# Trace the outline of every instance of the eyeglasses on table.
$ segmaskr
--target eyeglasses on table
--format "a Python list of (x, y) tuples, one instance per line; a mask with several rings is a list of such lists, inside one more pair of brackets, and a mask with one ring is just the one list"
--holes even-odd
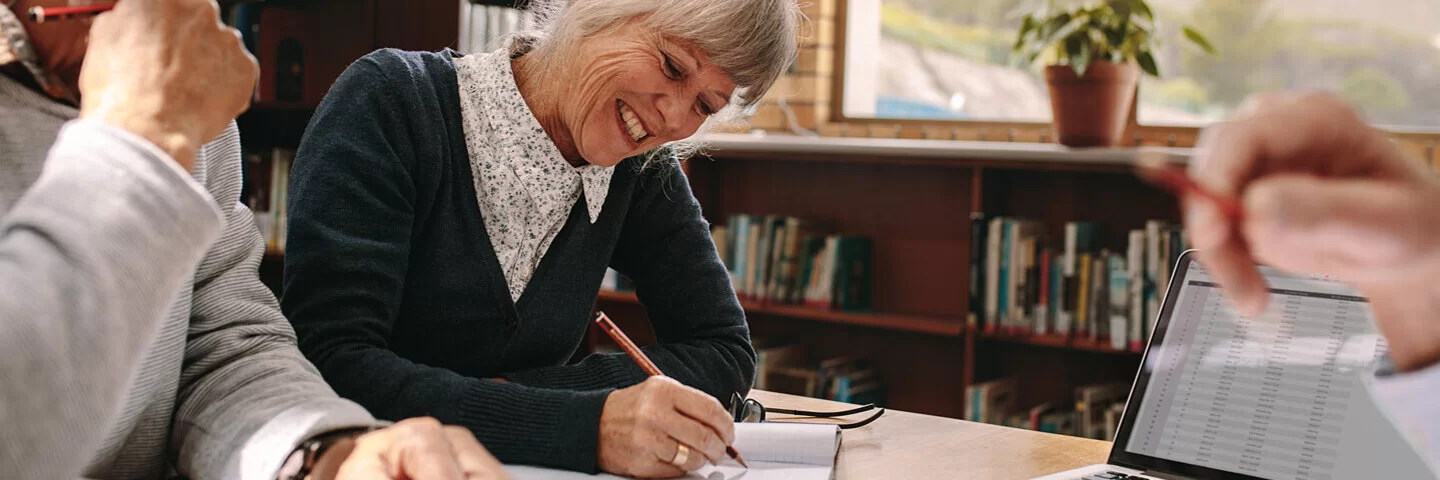
[[(732, 395), (729, 409), (734, 421), (754, 423), (769, 421), (766, 415), (772, 413), (817, 418), (831, 418), (842, 417), (872, 411), (876, 412), (861, 421), (849, 423), (835, 424), (842, 429), (850, 429), (862, 427), (871, 423), (880, 418), (885, 412), (884, 408), (869, 404), (846, 410), (823, 412), (792, 409), (769, 408), (764, 406), (757, 400), (742, 397), (738, 392)], [(803, 422), (776, 422), (780, 423), (805, 423)]]

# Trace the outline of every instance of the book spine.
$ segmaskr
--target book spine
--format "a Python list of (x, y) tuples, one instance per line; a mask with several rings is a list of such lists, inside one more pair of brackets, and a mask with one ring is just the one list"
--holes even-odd
[(1087, 301), (1089, 309), (1087, 315), (1089, 319), (1087, 336), (1094, 341), (1109, 339), (1105, 334), (1106, 326), (1108, 320), (1108, 308), (1107, 285), (1109, 280), (1107, 271), (1108, 265), (1107, 260), (1110, 254), (1107, 250), (1103, 250), (1092, 258), (1090, 285), (1090, 290)]
[(1065, 285), (1063, 274), (1062, 255), (1055, 251), (1052, 259), (1048, 305), (1052, 329), (1056, 334), (1067, 335), (1069, 324), (1060, 325), (1065, 295), (1064, 289)]
[(1089, 298), (1092, 262), (1091, 253), (1084, 252), (1079, 254), (1076, 276), (1076, 287), (1072, 293), (1075, 299), (1075, 324), (1074, 333), (1080, 336), (1087, 336), (1089, 327)]
[[(1147, 331), (1151, 319), (1158, 315), (1159, 304), (1156, 291), (1161, 281), (1160, 277), (1162, 273), (1161, 238), (1165, 226), (1164, 222), (1154, 220), (1147, 222), (1145, 232), (1146, 249), (1144, 286), (1143, 290), (1144, 314), (1137, 326)], [(1136, 338), (1141, 341), (1149, 336), (1146, 333), (1137, 329)], [(1139, 350), (1137, 345), (1133, 350)]]
[(783, 276), (785, 261), (784, 251), (788, 243), (789, 219), (778, 219), (774, 232), (774, 238), (770, 258), (770, 271), (763, 290), (761, 300), (767, 303), (774, 303), (777, 299), (778, 284)]
[(1049, 334), (1051, 281), (1051, 264), (1053, 260), (1053, 252), (1049, 249), (1045, 249), (1041, 254), (1039, 265), (1039, 280), (1037, 300), (1037, 307), (1034, 314), (1035, 319), (1034, 332), (1039, 335)]
[(831, 294), (829, 298), (829, 306), (833, 309), (841, 309), (846, 300), (845, 296), (849, 290), (848, 286), (850, 278), (847, 274), (852, 248), (851, 237), (837, 237), (836, 243), (837, 247), (834, 259), (834, 268), (831, 273)]
[(825, 308), (830, 308), (834, 307), (835, 289), (835, 277), (838, 266), (839, 246), (839, 236), (832, 235), (826, 238), (824, 265), (824, 274), (821, 279), (821, 287), (814, 306)]
[(767, 215), (762, 218), (762, 222), (758, 239), (758, 248), (756, 268), (750, 282), (750, 287), (748, 291), (750, 300), (762, 300), (766, 281), (768, 277), (774, 234), (774, 216)]
[[(1158, 272), (1154, 289), (1158, 304), (1163, 305), (1163, 301), (1168, 291), (1170, 275), (1172, 271), (1170, 267), (1171, 250), (1172, 246), (1170, 242), (1169, 226), (1159, 232), (1159, 237)], [(1146, 332), (1144, 336), (1148, 339), (1159, 314), (1158, 307), (1156, 314), (1147, 318)]]
[(800, 258), (796, 276), (793, 280), (793, 284), (787, 302), (791, 304), (799, 303), (803, 304), (808, 290), (808, 284), (813, 254), (812, 248), (814, 243), (814, 237), (808, 235), (803, 238), (798, 254)]
[(1004, 218), (998, 217), (990, 221), (986, 239), (987, 243), (985, 283), (985, 312), (981, 326), (988, 331), (993, 331), (997, 323), (998, 313), (999, 268), (1001, 253), (1000, 243), (1002, 236)]
[(1002, 223), (1002, 233), (999, 272), (999, 293), (997, 319), (999, 323), (1005, 324), (1009, 314), (1009, 302), (1014, 283), (1012, 278), (1010, 269), (1013, 238), (1013, 227), (1014, 221), (1007, 219)]
[(751, 242), (750, 235), (750, 220), (747, 214), (736, 215), (736, 221), (735, 272), (732, 278), (732, 286), (740, 298), (744, 298), (744, 280), (747, 274), (749, 254)]
[(863, 311), (869, 309), (869, 291), (872, 250), (871, 240), (863, 237), (843, 237), (840, 241), (841, 248), (838, 262), (841, 267), (837, 272), (836, 278), (839, 285), (837, 289), (837, 307), (842, 310), (851, 311)]
[(1146, 271), (1149, 251), (1147, 251), (1149, 236), (1148, 231), (1132, 230), (1129, 236), (1130, 243), (1127, 261), (1128, 272), (1128, 321), (1127, 332), (1128, 349), (1133, 350), (1140, 350), (1142, 327), (1147, 306), (1146, 283)]
[(1038, 255), (1036, 245), (1038, 238), (1033, 236), (1028, 236), (1023, 240), (1022, 255), (1024, 266), (1023, 282), (1020, 288), (1023, 293), (1018, 298), (1016, 311), (1017, 315), (1015, 325), (1017, 332), (1021, 334), (1030, 334), (1033, 329), (1035, 306), (1039, 291)]
[(986, 236), (988, 221), (985, 214), (980, 212), (972, 212), (970, 216), (970, 254), (969, 259), (967, 324), (968, 328), (978, 328), (984, 315), (984, 301), (983, 297), (985, 277), (984, 273), (987, 269), (985, 254), (988, 246)]
[(1075, 288), (1076, 265), (1078, 257), (1076, 241), (1078, 225), (1074, 222), (1067, 222), (1064, 228), (1063, 251), (1060, 256), (1059, 269), (1059, 287), (1056, 291), (1059, 301), (1054, 304), (1055, 308), (1054, 321), (1058, 334), (1069, 335), (1074, 321), (1075, 303), (1073, 297), (1073, 292)]
[(1125, 350), (1128, 338), (1128, 327), (1131, 321), (1131, 317), (1129, 309), (1132, 297), (1131, 280), (1131, 271), (1127, 266), (1125, 259), (1118, 254), (1110, 255), (1108, 268), (1110, 277), (1109, 291), (1110, 307), (1110, 327), (1109, 336), (1111, 347), (1117, 350)]
[(810, 305), (816, 295), (818, 278), (820, 277), (822, 265), (821, 265), (824, 246), (824, 237), (816, 236), (809, 239), (807, 249), (807, 259), (802, 274), (804, 285), (800, 300), (800, 305)]

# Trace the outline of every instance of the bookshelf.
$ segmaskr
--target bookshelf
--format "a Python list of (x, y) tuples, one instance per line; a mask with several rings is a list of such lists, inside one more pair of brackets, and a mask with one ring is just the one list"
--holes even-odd
[[(754, 337), (787, 337), (807, 343), (812, 362), (843, 355), (867, 355), (887, 381), (889, 407), (949, 417), (963, 417), (968, 385), (1009, 376), (1018, 377), (1018, 403), (1023, 409), (1044, 402), (1071, 402), (1075, 387), (1095, 383), (1132, 381), (1140, 358), (1139, 351), (1113, 349), (1108, 342), (1076, 337), (1037, 336), (981, 331), (967, 325), (971, 212), (1036, 219), (1050, 232), (1062, 232), (1066, 221), (1087, 220), (1101, 225), (1095, 243), (1118, 251), (1127, 243), (1126, 233), (1152, 219), (1178, 222), (1178, 206), (1171, 196), (1131, 176), (1129, 161), (1139, 151), (1161, 153), (1183, 162), (1189, 150), (1162, 148), (1074, 150), (1047, 144), (856, 138), (812, 138), (739, 134), (710, 135), (708, 157), (693, 158), (686, 166), (692, 186), (710, 223), (722, 224), (734, 213), (790, 215), (826, 221), (844, 233), (869, 237), (874, 241), (871, 314), (742, 301)], [(643, 309), (632, 292), (601, 292), (596, 307), (631, 319), (626, 331), (648, 329)], [(601, 348), (609, 340), (592, 334), (590, 348)]]
[(968, 328), (966, 334), (984, 340), (1062, 349), (1123, 355), (1139, 355), (1143, 352), (1127, 349), (1115, 349), (1109, 343), (1087, 338), (1083, 338), (1072, 336), (1050, 335), (1034, 335), (997, 332), (986, 332), (973, 328)]

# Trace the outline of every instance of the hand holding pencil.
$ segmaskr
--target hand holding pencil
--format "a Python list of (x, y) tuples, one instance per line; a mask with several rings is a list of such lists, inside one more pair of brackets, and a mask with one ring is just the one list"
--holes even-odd
[(1353, 285), (1370, 299), (1379, 329), (1389, 339), (1391, 356), (1401, 370), (1440, 360), (1440, 341), (1434, 338), (1433, 320), (1440, 317), (1440, 308), (1435, 301), (1435, 274), (1440, 271), (1440, 216), (1435, 215), (1435, 205), (1440, 205), (1440, 180), (1420, 161), (1403, 154), (1386, 135), (1373, 129), (1344, 101), (1329, 93), (1295, 92), (1251, 97), (1233, 118), (1205, 129), (1187, 172), (1194, 185), (1180, 193), (1186, 231), (1207, 271), (1223, 286), (1241, 312), (1253, 315), (1263, 311), (1270, 294), (1255, 265), (1264, 264), (1295, 273), (1324, 275)]
[(598, 450), (600, 469), (611, 473), (645, 478), (676, 477), (699, 468), (706, 463), (721, 464), (733, 450), (728, 447), (734, 440), (734, 421), (720, 403), (708, 394), (661, 375), (658, 368), (606, 318), (596, 320), (651, 376), (640, 384), (613, 392), (607, 398), (601, 418)]

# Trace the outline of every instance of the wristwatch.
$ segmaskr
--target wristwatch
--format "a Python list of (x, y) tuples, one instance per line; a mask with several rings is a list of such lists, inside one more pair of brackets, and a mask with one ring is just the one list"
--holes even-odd
[(383, 428), (376, 426), (368, 426), (335, 430), (314, 436), (304, 441), (291, 452), (277, 473), (277, 480), (308, 480), (322, 455), (339, 443), (353, 440), (362, 435)]

